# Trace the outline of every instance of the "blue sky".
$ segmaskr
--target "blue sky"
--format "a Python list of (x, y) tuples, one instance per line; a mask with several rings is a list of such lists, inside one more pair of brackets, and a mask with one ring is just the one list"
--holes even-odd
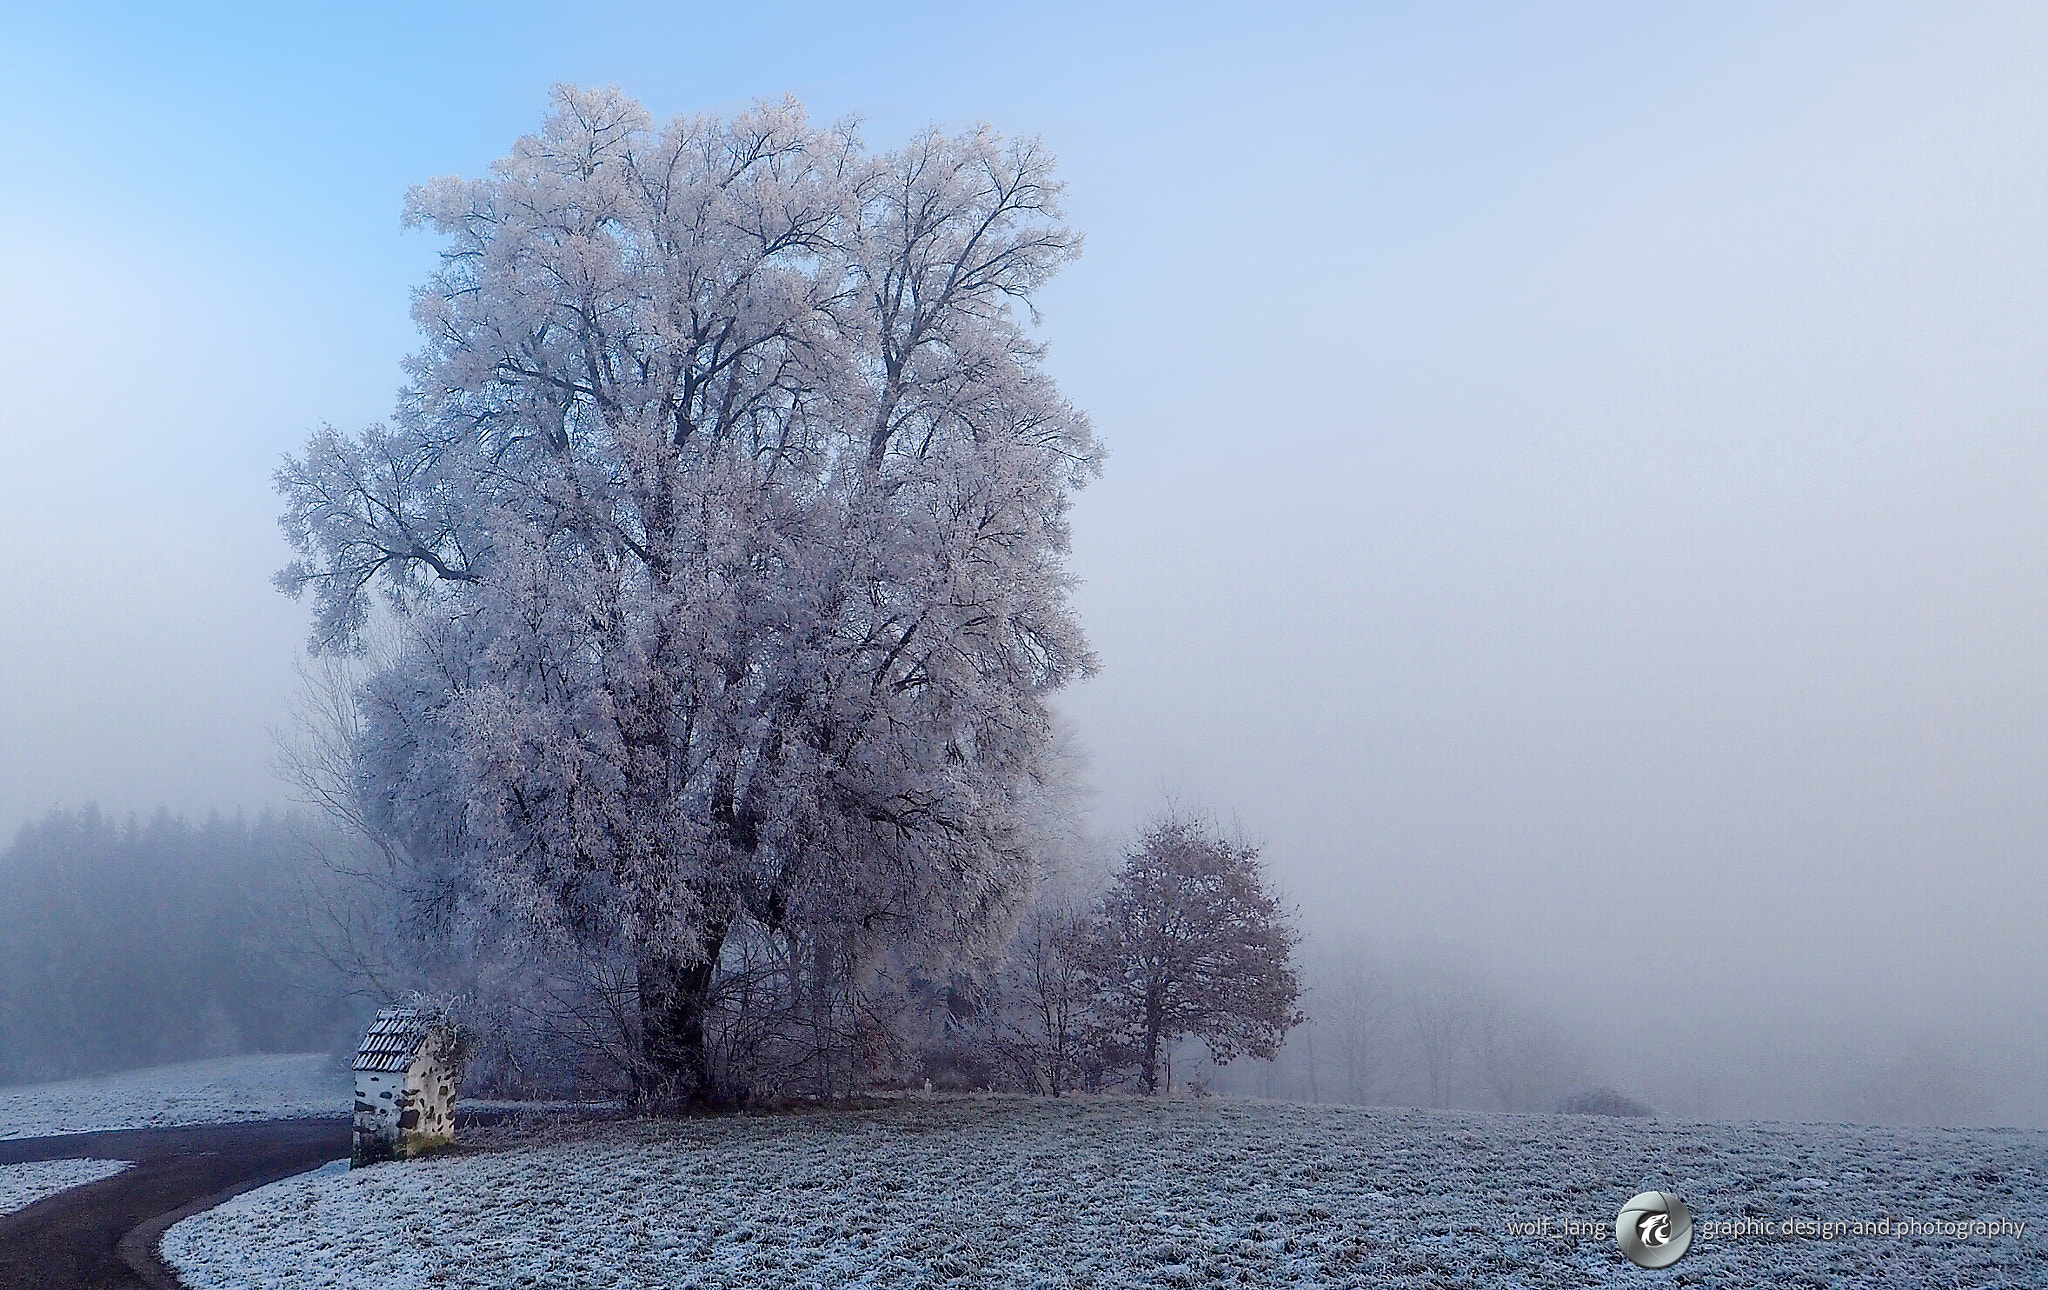
[[(37, 736), (8, 743), (0, 819), (91, 795), (126, 805), (227, 803), (274, 797), (261, 733), (289, 680), (278, 637), (296, 618), (257, 576), (279, 561), (265, 479), (275, 460), (321, 421), (357, 425), (386, 415), (412, 335), (406, 299), (434, 255), (432, 239), (398, 226), (405, 188), (442, 172), (477, 173), (538, 119), (552, 83), (619, 83), (659, 113), (730, 110), (759, 95), (799, 94), (819, 116), (861, 115), (878, 145), (934, 121), (1043, 134), (1066, 162), (1073, 219), (1090, 237), (1090, 254), (1049, 295), (1047, 333), (1061, 371), (1118, 453), (1105, 493), (1193, 473), (1224, 479), (1285, 441), (1349, 457), (1372, 427), (1254, 369), (1277, 361), (1339, 371), (1413, 322), (1374, 304), (1389, 279), (1443, 272), (1439, 232), (1526, 178), (1547, 149), (1605, 123), (1609, 103), (1645, 93), (1743, 25), (1648, 26), (1621, 7), (1539, 22), (1510, 10), (1130, 8), (812, 7), (748, 13), (730, 6), (445, 6), (16, 7), (0, 23), (1, 272), (13, 299), (4, 411), (14, 598), (18, 658), (1, 711)], [(1236, 354), (1241, 375), (1218, 381), (1218, 355)]]
[[(1241, 819), (1319, 924), (1389, 942), (1421, 933), (1459, 945), (1544, 989), (1592, 997), (1612, 964), (1655, 957), (1683, 976), (1839, 998), (1860, 989), (1920, 1003), (1967, 993), (1985, 1013), (2048, 1028), (2038, 937), (2048, 719), (2045, 405), (2048, 19), (2030, 6), (1767, 5), (943, 6), (15, 6), (0, 16), (0, 699), (0, 826), (77, 801), (194, 810), (281, 801), (265, 731), (287, 715), (302, 615), (266, 583), (283, 556), (267, 474), (312, 428), (385, 416), (412, 338), (406, 303), (435, 249), (397, 220), (408, 184), (480, 170), (539, 121), (551, 83), (618, 84), (663, 116), (795, 92), (821, 117), (858, 113), (880, 147), (931, 121), (1042, 135), (1061, 159), (1087, 252), (1044, 297), (1051, 365), (1113, 452), (1076, 518), (1080, 605), (1106, 666), (1064, 702), (1094, 759), (1101, 832), (1111, 838), (1172, 793)], [(1687, 909), (1660, 923), (1616, 912), (1647, 874), (1688, 891)]]

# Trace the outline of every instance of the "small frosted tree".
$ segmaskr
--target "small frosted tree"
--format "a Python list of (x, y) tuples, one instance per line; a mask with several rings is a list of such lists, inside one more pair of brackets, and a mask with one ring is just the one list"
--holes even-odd
[(1341, 1089), (1340, 1100), (1362, 1105), (1376, 1102), (1389, 1088), (1395, 1074), (1392, 1058), (1396, 1025), (1395, 998), (1383, 963), (1358, 946), (1350, 946), (1323, 961), (1313, 1005), (1315, 1026), (1326, 1036), (1323, 1058), (1333, 1066)]
[(1089, 1042), (1091, 1007), (1096, 984), (1091, 972), (1086, 911), (1071, 901), (1057, 897), (1041, 901), (1023, 920), (995, 979), (992, 1044), (996, 1053), (1023, 1089), (1056, 1097), (1079, 1086), (1093, 1055)]
[(1297, 1005), (1302, 989), (1293, 957), (1300, 936), (1264, 880), (1258, 849), (1226, 840), (1205, 823), (1174, 815), (1147, 828), (1130, 849), (1099, 906), (1087, 952), (1095, 983), (1094, 1015), (1100, 1050), (1129, 1057), (1149, 1094), (1163, 1091), (1164, 1060), (1173, 1045), (1189, 1037), (1199, 1039), (1219, 1065), (1241, 1056), (1275, 1058), (1288, 1030), (1305, 1019)]
[(1429, 1106), (1445, 1109), (1452, 1104), (1459, 1071), (1472, 1052), (1473, 1031), (1483, 1011), (1481, 991), (1469, 975), (1446, 961), (1432, 958), (1417, 962), (1407, 984), (1406, 1001), (1411, 1033), (1426, 1076)]
[(425, 336), (394, 427), (318, 434), (278, 472), (286, 533), (300, 553), (278, 584), (315, 598), (314, 653), (359, 652), (379, 594), (394, 645), (372, 657), (358, 692), (351, 789), (366, 827), (405, 856), (425, 905), (472, 944), (517, 959), (526, 944), (623, 966), (630, 989), (634, 1091), (654, 1100), (715, 1096), (708, 1028), (727, 946), (772, 942), (813, 999), (888, 947), (930, 958), (987, 947), (1006, 935), (1031, 888), (1029, 801), (1052, 739), (1045, 696), (1093, 665), (1068, 601), (1066, 508), (1100, 460), (1086, 419), (1059, 396), (1019, 315), (1079, 242), (1061, 223), (1051, 161), (1035, 143), (928, 131), (897, 151), (871, 155), (849, 129), (815, 129), (794, 102), (658, 127), (617, 92), (560, 91), (549, 120), (480, 180), (441, 179), (412, 193), (407, 217), (447, 239), (415, 311)]

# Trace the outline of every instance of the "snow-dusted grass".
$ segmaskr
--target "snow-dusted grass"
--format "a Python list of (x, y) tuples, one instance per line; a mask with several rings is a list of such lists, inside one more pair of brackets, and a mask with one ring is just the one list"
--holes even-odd
[[(2019, 1238), (1705, 1238), (1675, 1270), (1680, 1282), (1719, 1286), (2048, 1285), (2047, 1133), (1470, 1115), (1250, 1102), (909, 1098), (872, 1110), (659, 1122), (558, 1125), (475, 1152), (275, 1184), (176, 1225), (163, 1250), (194, 1290), (254, 1287), (897, 1287), (1498, 1286), (1644, 1286), (1654, 1277), (1623, 1262), (1611, 1237), (1615, 1212), (1638, 1189), (1677, 1190), (1703, 1219), (2005, 1218), (2029, 1224)], [(1599, 1235), (1512, 1236), (1506, 1224), (1547, 1218), (1594, 1225)]]
[(89, 1159), (65, 1159), (27, 1163), (0, 1165), (0, 1215), (12, 1213), (48, 1196), (109, 1177), (129, 1167), (132, 1162)]
[(101, 1130), (283, 1118), (347, 1115), (352, 1103), (348, 1073), (334, 1069), (332, 1059), (323, 1054), (242, 1056), (131, 1071), (114, 1075), (38, 1085), (0, 1088), (0, 1140)]

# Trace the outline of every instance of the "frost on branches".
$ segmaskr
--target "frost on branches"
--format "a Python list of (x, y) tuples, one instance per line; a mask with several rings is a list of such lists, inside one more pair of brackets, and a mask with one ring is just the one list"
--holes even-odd
[[(1175, 812), (1155, 820), (1126, 847), (1120, 869), (1085, 904), (1074, 890), (1044, 889), (1012, 940), (993, 980), (972, 995), (977, 1008), (971, 1024), (958, 1028), (990, 1058), (994, 1083), (1056, 1096), (1073, 1089), (1097, 1090), (1133, 1082), (1153, 1096), (1171, 1090), (1173, 1051), (1196, 1039), (1219, 1067), (1241, 1057), (1276, 1059), (1289, 1030), (1307, 1020), (1298, 1006), (1303, 989), (1295, 954), (1301, 939), (1291, 914), (1268, 887), (1257, 849), (1226, 838), (1206, 819)], [(961, 1066), (959, 1054), (940, 1053)]]
[(1171, 1077), (1162, 1070), (1175, 1043), (1187, 1037), (1199, 1038), (1219, 1065), (1241, 1056), (1274, 1059), (1288, 1030), (1306, 1019), (1297, 1006), (1302, 987), (1292, 957), (1300, 938), (1277, 897), (1267, 889), (1256, 848), (1230, 841), (1196, 819), (1170, 815), (1145, 830), (1126, 854), (1124, 866), (1101, 900), (1081, 956), (1095, 979), (1093, 1006), (1103, 1052), (1137, 1067), (1145, 1092), (1156, 1094)]
[(1093, 665), (1068, 601), (1066, 508), (1101, 460), (1086, 419), (1059, 396), (1018, 316), (1080, 242), (1061, 222), (1051, 160), (1035, 142), (927, 132), (899, 151), (871, 155), (849, 129), (815, 129), (794, 102), (659, 126), (619, 93), (559, 90), (553, 115), (482, 180), (440, 179), (411, 193), (407, 217), (448, 239), (414, 312), (425, 333), (394, 428), (320, 432), (277, 473), (296, 558), (277, 578), (287, 594), (313, 594), (315, 653), (371, 652), (359, 691), (353, 789), (374, 831), (404, 856), (427, 917), (515, 959), (525, 946), (623, 966), (633, 1087), (645, 1099), (707, 1099), (726, 1091), (716, 1057), (724, 968), (735, 946), (821, 997), (887, 950), (925, 956), (979, 949), (1006, 934), (1031, 886), (1029, 813), (1051, 740), (1045, 696)]

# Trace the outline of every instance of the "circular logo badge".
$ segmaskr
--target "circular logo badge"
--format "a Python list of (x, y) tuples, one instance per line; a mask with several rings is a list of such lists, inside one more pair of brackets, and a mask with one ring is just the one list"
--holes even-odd
[(1622, 1251), (1634, 1264), (1649, 1269), (1661, 1269), (1674, 1264), (1688, 1251), (1693, 1235), (1693, 1223), (1688, 1209), (1676, 1194), (1655, 1191), (1637, 1194), (1623, 1206), (1616, 1220), (1616, 1237)]

